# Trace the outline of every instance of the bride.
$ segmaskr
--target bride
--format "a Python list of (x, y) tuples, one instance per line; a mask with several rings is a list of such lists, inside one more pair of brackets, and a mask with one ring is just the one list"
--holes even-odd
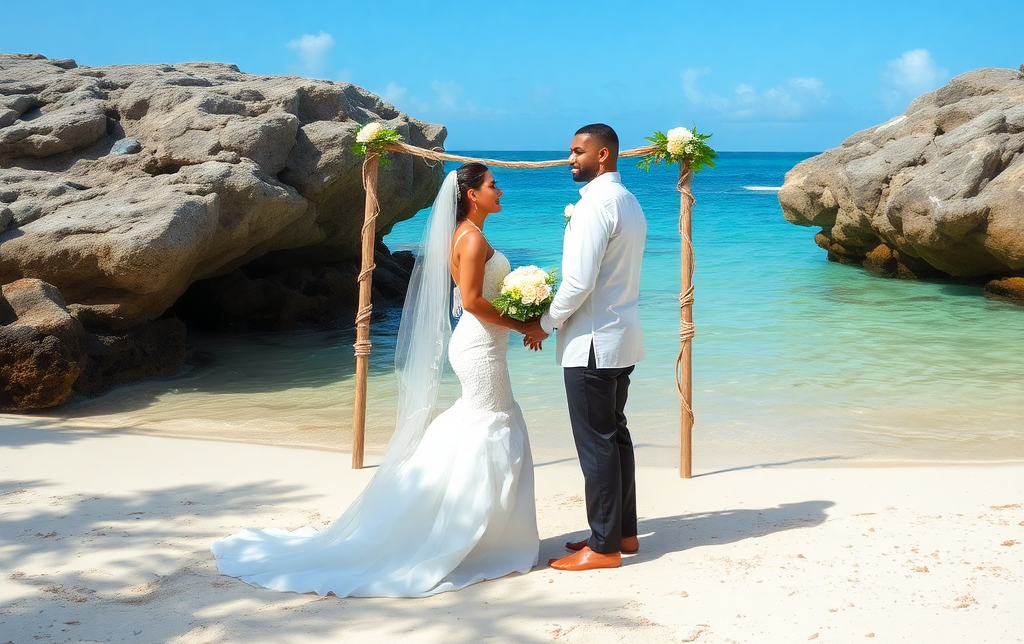
[[(332, 593), (338, 596), (427, 596), (515, 572), (526, 573), (537, 563), (539, 544), (535, 507), (532, 454), (522, 413), (512, 394), (506, 358), (510, 329), (525, 331), (528, 325), (500, 315), (491, 304), (511, 266), (505, 256), (491, 247), (481, 231), (488, 215), (501, 211), (501, 194), (487, 166), (469, 162), (446, 176), (429, 216), (405, 303), (396, 347), (399, 399), (397, 425), (379, 468), (359, 498), (332, 524), (320, 532), (310, 526), (295, 531), (246, 529), (211, 545), (220, 571), (251, 584), (282, 591)], [(462, 397), (431, 422), (446, 345), (451, 364), (462, 385)], [(461, 316), (453, 333), (449, 311)]]

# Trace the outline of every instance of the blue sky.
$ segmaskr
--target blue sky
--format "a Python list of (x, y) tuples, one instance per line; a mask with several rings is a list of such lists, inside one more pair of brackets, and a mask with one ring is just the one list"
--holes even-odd
[(22, 1), (0, 0), (0, 52), (37, 52), (52, 58), (74, 58), (81, 65), (226, 61), (254, 74), (292, 74), (352, 82), (380, 94), (415, 118), (447, 125), (449, 150), (564, 150), (577, 126), (601, 120), (617, 128), (624, 147), (636, 147), (655, 130), (684, 125), (715, 133), (711, 142), (719, 150), (819, 151), (835, 146), (852, 133), (902, 113), (912, 98), (968, 70), (986, 67), (1017, 68), (1024, 60), (1024, 0), (989, 0), (980, 4), (944, 1), (776, 2), (459, 2), (225, 2), (121, 3), (51, 0), (39, 8)]

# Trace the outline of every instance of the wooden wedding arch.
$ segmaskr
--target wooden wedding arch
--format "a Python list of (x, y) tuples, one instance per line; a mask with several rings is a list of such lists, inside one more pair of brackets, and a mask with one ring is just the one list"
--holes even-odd
[[(694, 291), (692, 280), (694, 269), (694, 253), (691, 238), (692, 207), (696, 201), (692, 193), (693, 171), (689, 162), (681, 161), (676, 189), (680, 192), (680, 209), (678, 228), (681, 240), (681, 271), (679, 349), (676, 362), (675, 374), (680, 403), (680, 476), (687, 479), (692, 477), (692, 432), (694, 421), (692, 406), (692, 340), (694, 333), (692, 310)], [(362, 238), (361, 271), (359, 275), (359, 306), (356, 318), (356, 341), (354, 345), (356, 362), (356, 381), (353, 415), (352, 467), (360, 470), (363, 465), (368, 366), (371, 349), (370, 335), (371, 295), (376, 219), (380, 211), (377, 193), (380, 151), (368, 147), (363, 167), (363, 183), (366, 194)], [(468, 157), (419, 147), (399, 141), (383, 144), (383, 151), (416, 156), (431, 161), (480, 162), (489, 166), (507, 168), (544, 168), (568, 165), (568, 159), (545, 161), (510, 161)], [(618, 157), (641, 157), (656, 151), (655, 145), (621, 151)]]

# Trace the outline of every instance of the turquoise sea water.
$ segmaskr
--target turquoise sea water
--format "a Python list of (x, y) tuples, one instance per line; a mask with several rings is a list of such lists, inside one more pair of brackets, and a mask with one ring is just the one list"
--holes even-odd
[[(718, 166), (695, 176), (693, 229), (696, 257), (696, 326), (693, 359), (696, 470), (794, 461), (836, 464), (878, 462), (1024, 460), (1024, 308), (983, 298), (978, 287), (876, 278), (858, 267), (830, 263), (813, 241), (814, 230), (785, 223), (774, 191), (790, 168), (808, 155), (787, 153), (723, 153)], [(351, 443), (352, 329), (338, 331), (270, 336), (193, 336), (193, 343), (217, 357), (215, 365), (175, 379), (141, 383), (40, 416), (37, 420), (234, 440), (261, 441), (344, 449)], [(648, 357), (635, 370), (627, 413), (642, 462), (672, 464), (677, 459), (679, 410), (673, 372), (678, 343), (679, 243), (674, 169), (657, 168), (648, 175), (622, 160), (623, 182), (636, 194), (648, 218), (648, 240), (642, 275), (641, 315)], [(515, 266), (532, 263), (545, 268), (559, 266), (564, 206), (579, 197), (566, 167), (541, 170), (496, 170), (504, 210), (488, 219), (484, 232)], [(522, 349), (514, 335), (510, 358), (513, 384), (538, 454), (559, 457), (573, 454), (560, 371), (554, 363), (553, 339), (540, 355)], [(385, 443), (394, 422), (395, 386), (391, 363), (400, 311), (378, 311), (374, 317), (367, 441), (371, 454)], [(394, 250), (416, 246), (426, 212), (397, 225), (385, 241)], [(489, 153), (478, 156), (523, 159), (561, 158), (562, 153)], [(449, 374), (441, 398), (444, 406), (458, 396), (458, 382)]]

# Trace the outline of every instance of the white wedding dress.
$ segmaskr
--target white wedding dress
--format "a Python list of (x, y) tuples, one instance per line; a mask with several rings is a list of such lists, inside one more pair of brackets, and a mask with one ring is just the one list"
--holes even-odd
[[(329, 593), (341, 596), (427, 596), (516, 572), (525, 573), (537, 564), (539, 541), (535, 508), (533, 464), (525, 422), (512, 393), (507, 363), (509, 329), (484, 323), (465, 311), (451, 335), (448, 356), (462, 386), (462, 397), (430, 423), (414, 452), (392, 471), (378, 472), (363, 495), (343, 518), (320, 532), (310, 526), (294, 531), (246, 529), (212, 545), (219, 571), (255, 585), (283, 591)], [(510, 269), (507, 258), (497, 251), (485, 264), (483, 296), (493, 301)]]

